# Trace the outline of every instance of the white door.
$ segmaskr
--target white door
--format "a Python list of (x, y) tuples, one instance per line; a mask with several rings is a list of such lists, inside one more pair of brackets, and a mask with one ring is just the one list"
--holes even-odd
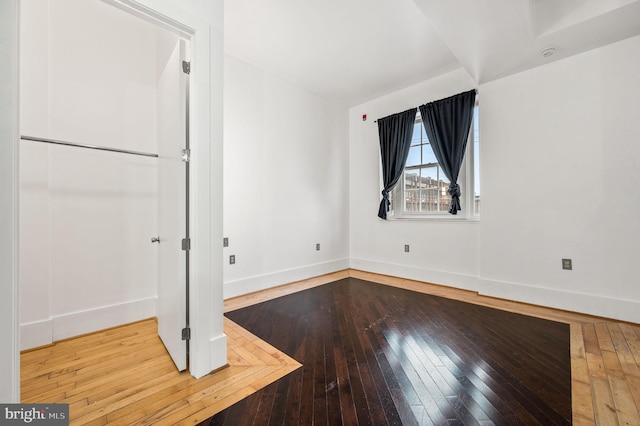
[(157, 310), (159, 335), (177, 367), (181, 371), (187, 369), (187, 356), (188, 340), (183, 340), (182, 331), (187, 325), (187, 302), (188, 268), (187, 251), (183, 250), (183, 240), (187, 235), (187, 193), (187, 167), (182, 158), (183, 151), (187, 146), (187, 95), (188, 75), (182, 71), (182, 62), (186, 56), (186, 41), (178, 40), (158, 81), (158, 265), (158, 303)]

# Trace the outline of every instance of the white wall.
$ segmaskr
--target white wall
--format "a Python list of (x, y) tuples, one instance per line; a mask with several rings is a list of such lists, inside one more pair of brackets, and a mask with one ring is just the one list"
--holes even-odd
[[(475, 88), (476, 84), (463, 68), (355, 107), (351, 108), (349, 115), (350, 131), (350, 244), (351, 268), (404, 277), (464, 288), (475, 288), (478, 264), (478, 245), (479, 223), (470, 221), (451, 223), (440, 221), (416, 221), (406, 220), (384, 221), (376, 217), (381, 199), (379, 143), (376, 119), (409, 109), (413, 107)], [(404, 244), (410, 244), (410, 253), (404, 253)], [(362, 120), (363, 113), (367, 115), (367, 121)]]
[[(34, 347), (67, 337), (154, 316), (157, 293), (157, 246), (149, 242), (157, 233), (157, 159), (23, 141), (21, 145), (20, 180), (20, 252), (22, 348)], [(175, 45), (178, 37), (100, 1), (59, 0), (50, 4), (32, 0), (22, 0), (21, 134), (147, 152), (156, 152), (156, 107), (157, 77), (166, 60), (167, 45)]]
[[(347, 111), (345, 107), (328, 101), (283, 81), (233, 57), (225, 56), (224, 91), (225, 139), (224, 152), (224, 236), (229, 238), (229, 247), (224, 250), (224, 294), (226, 298), (289, 282), (348, 268), (348, 226)], [(229, 255), (236, 255), (236, 264), (229, 265)], [(321, 251), (316, 251), (316, 243), (321, 243)]]
[[(483, 206), (480, 245), (480, 276), (485, 280), (484, 291), (504, 297), (632, 321), (640, 323), (640, 288), (637, 276), (637, 263), (640, 252), (640, 197), (636, 187), (640, 179), (640, 128), (639, 124), (640, 110), (640, 37), (635, 37), (484, 85), (480, 89), (480, 117)], [(573, 271), (561, 270), (561, 258), (573, 258)]]
[[(480, 115), (480, 150), (482, 193), (482, 213), (480, 222), (383, 222), (375, 216), (380, 198), (377, 129), (372, 120), (472, 88), (474, 84), (464, 70), (459, 70), (353, 108), (350, 112), (350, 199), (351, 265), (355, 268), (474, 290), (494, 296), (631, 321), (640, 322), (640, 289), (635, 268), (640, 250), (640, 198), (635, 186), (640, 180), (639, 157), (640, 79), (640, 36), (482, 85), (479, 89)], [(561, 258), (573, 258), (573, 271), (561, 270)], [(411, 253), (403, 253), (403, 244), (411, 244)], [(361, 116), (366, 113), (370, 121), (362, 122)]]

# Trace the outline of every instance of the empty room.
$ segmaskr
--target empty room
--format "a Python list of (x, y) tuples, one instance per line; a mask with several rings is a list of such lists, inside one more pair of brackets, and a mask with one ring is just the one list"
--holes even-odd
[(640, 424), (640, 287), (636, 269), (640, 246), (640, 195), (633, 185), (640, 180), (640, 0), (347, 1), (7, 0), (0, 7), (1, 72), (0, 161), (0, 262), (2, 333), (0, 403), (14, 410), (42, 407), (61, 408), (70, 424), (186, 424), (219, 425), (308, 424), (471, 425)]

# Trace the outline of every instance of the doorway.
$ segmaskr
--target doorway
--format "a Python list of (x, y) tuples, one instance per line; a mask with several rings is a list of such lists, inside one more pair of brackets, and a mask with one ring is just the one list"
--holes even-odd
[[(38, 0), (21, 0), (21, 135), (32, 136), (20, 143), (20, 272), (22, 349), (157, 315), (160, 333), (179, 370), (187, 368), (187, 341), (182, 341), (183, 329), (188, 329), (187, 302), (188, 246), (182, 245), (187, 236), (188, 163), (182, 161), (182, 150), (187, 148), (186, 92), (188, 75), (179, 70), (188, 52), (187, 40), (167, 30), (98, 0), (60, 0), (44, 3)], [(52, 140), (67, 142), (75, 146), (48, 143)]]

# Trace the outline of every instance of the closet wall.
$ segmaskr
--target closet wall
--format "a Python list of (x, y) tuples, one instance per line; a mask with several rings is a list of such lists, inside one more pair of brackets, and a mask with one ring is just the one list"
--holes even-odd
[[(122, 154), (22, 141), (20, 147), (20, 271), (21, 349), (43, 345), (56, 340), (156, 315), (157, 291), (157, 246), (149, 241), (157, 232), (156, 182), (157, 178), (156, 159)], [(156, 152), (156, 91), (157, 79), (178, 37), (97, 0), (23, 0), (21, 14), (21, 134), (139, 151)]]

